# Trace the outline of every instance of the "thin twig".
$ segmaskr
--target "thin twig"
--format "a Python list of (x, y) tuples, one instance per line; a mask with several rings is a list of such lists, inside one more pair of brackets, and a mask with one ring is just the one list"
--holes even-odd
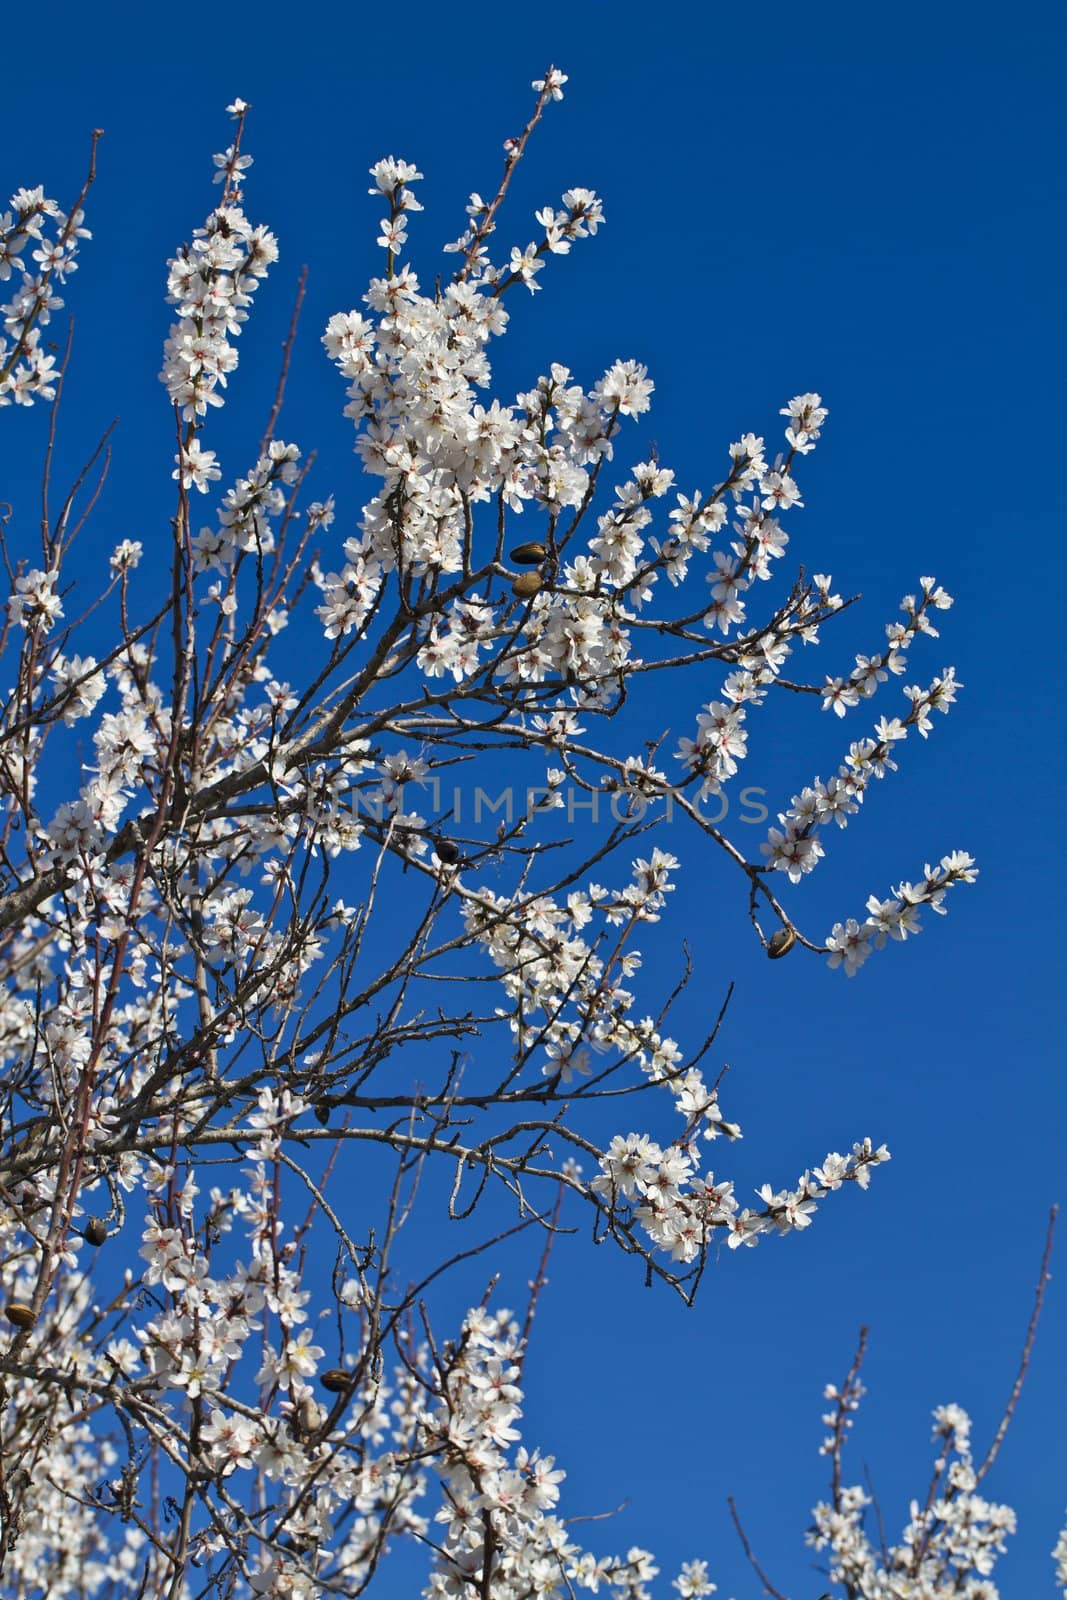
[(521, 1337), (518, 1364), (521, 1368), (526, 1351), (540, 1293), (547, 1283), (547, 1267), (555, 1237), (564, 1193), (564, 1184), (559, 1182), (556, 1200), (548, 1226), (544, 1246), (535, 1277), (530, 1286), (530, 1296), (527, 1307)]
[(879, 1543), (884, 1565), (887, 1569), (889, 1565), (889, 1557), (885, 1523), (879, 1497), (875, 1488), (873, 1475), (868, 1465), (864, 1462), (864, 1475), (875, 1512), (879, 1534)]
[(281, 411), (294, 343), (306, 288), (308, 270), (305, 265), (301, 270), (297, 288), (297, 292), (288, 332), (283, 347), (283, 357), (272, 409), (259, 448), (259, 455), (263, 455), (273, 437), (276, 424)]
[(1025, 1381), (1042, 1306), (1046, 1286), (1050, 1276), (1048, 1270), (1059, 1207), (1055, 1203), (1050, 1209), (1046, 1237), (1031, 1315), (1016, 1377), (1009, 1399), (987, 1454), (976, 1474), (976, 1481), (980, 1482), (992, 1466), (998, 1454), (1013, 1417)]
[(841, 1480), (841, 1462), (850, 1411), (854, 1410), (856, 1402), (862, 1392), (858, 1387), (860, 1371), (865, 1357), (869, 1333), (868, 1326), (861, 1326), (857, 1349), (843, 1386), (837, 1396), (837, 1411), (835, 1416), (832, 1452), (832, 1493), (835, 1510), (840, 1510)]
[(776, 1600), (788, 1600), (787, 1596), (770, 1581), (757, 1559), (743, 1528), (733, 1496), (728, 1496), (727, 1500), (733, 1521), (747, 1559), (764, 1587), (764, 1593)]
[(504, 173), (495, 196), (477, 221), (473, 222), (470, 242), (464, 254), (463, 262), (455, 275), (455, 281), (464, 282), (478, 258), (478, 250), (495, 228), (495, 217), (506, 196), (514, 170), (523, 157), (529, 139), (551, 97), (551, 75), (554, 69), (550, 66), (547, 72), (532, 115), (518, 138), (508, 143)]

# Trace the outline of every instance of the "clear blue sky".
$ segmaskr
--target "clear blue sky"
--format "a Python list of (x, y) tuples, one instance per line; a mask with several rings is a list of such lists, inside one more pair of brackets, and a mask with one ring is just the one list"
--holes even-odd
[[(173, 435), (157, 373), (164, 331), (163, 262), (211, 204), (210, 156), (230, 138), (223, 107), (237, 94), (251, 102), (249, 211), (279, 234), (283, 258), (261, 300), (271, 339), (242, 349), (244, 396), (270, 368), (300, 264), (310, 263), (308, 302), (284, 435), (320, 452), (319, 485), (355, 501), (349, 429), (317, 336), (329, 313), (355, 304), (377, 259), (365, 168), (388, 152), (414, 160), (427, 175), (413, 253), (427, 280), (472, 188), (488, 191), (529, 103), (529, 81), (554, 60), (572, 79), (517, 181), (510, 237), (526, 242), (532, 210), (575, 182), (603, 193), (608, 228), (544, 276), (546, 291), (516, 310), (504, 387), (562, 360), (591, 382), (616, 354), (647, 361), (658, 388), (646, 430), (687, 491), (719, 475), (725, 444), (745, 429), (771, 433), (789, 396), (814, 388), (832, 409), (822, 445), (802, 470), (807, 509), (790, 522), (797, 555), (865, 599), (827, 640), (818, 668), (847, 672), (853, 651), (876, 648), (902, 594), (933, 572), (958, 599), (914, 675), (955, 662), (966, 690), (957, 709), (876, 793), (815, 878), (786, 901), (814, 934), (957, 845), (978, 857), (982, 874), (918, 940), (875, 957), (852, 983), (799, 956), (770, 967), (745, 931), (738, 884), (687, 840), (685, 884), (647, 952), (650, 995), (688, 934), (702, 970), (674, 1025), (696, 1037), (728, 979), (738, 987), (722, 1050), (732, 1067), (725, 1100), (752, 1142), (733, 1164), (743, 1180), (781, 1182), (865, 1132), (895, 1153), (868, 1193), (836, 1196), (807, 1235), (721, 1261), (693, 1310), (641, 1287), (637, 1272), (577, 1238), (557, 1251), (529, 1372), (528, 1435), (569, 1469), (568, 1512), (630, 1508), (591, 1535), (602, 1547), (651, 1546), (668, 1574), (683, 1555), (707, 1555), (724, 1597), (758, 1594), (727, 1521), (725, 1494), (736, 1495), (765, 1568), (793, 1600), (813, 1600), (821, 1586), (801, 1542), (809, 1507), (825, 1488), (818, 1447), (821, 1385), (844, 1374), (861, 1321), (870, 1324), (869, 1392), (851, 1459), (857, 1482), (868, 1463), (893, 1535), (926, 1482), (929, 1409), (948, 1400), (968, 1407), (985, 1439), (1013, 1377), (1050, 1202), (1064, 1199), (1062, 1004), (1063, 599), (1062, 320), (1063, 200), (1062, 13), (1047, 5), (832, 6), (558, 3), (522, 8), (261, 4), (237, 14), (57, 3), (37, 35), (7, 55), (1, 186), (41, 182), (62, 201), (77, 191), (92, 126), (106, 129), (89, 220), (96, 236), (67, 295), (79, 319), (71, 405), (84, 441), (116, 412), (122, 417), (101, 545), (163, 529)], [(1001, 1570), (1006, 1598), (1052, 1594), (1050, 1551), (1067, 1501), (1067, 1297), (1054, 1280), (1027, 1393), (989, 1492), (1019, 1509), (1021, 1530)], [(759, 776), (782, 801), (831, 762), (845, 730), (805, 704), (758, 757)], [(36, 449), (41, 413), (5, 419), (3, 452)], [(250, 439), (263, 423), (262, 404), (245, 413)]]

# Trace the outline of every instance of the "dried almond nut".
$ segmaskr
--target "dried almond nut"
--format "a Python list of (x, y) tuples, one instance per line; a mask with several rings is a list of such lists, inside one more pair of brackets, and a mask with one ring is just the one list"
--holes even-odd
[(510, 551), (510, 560), (519, 565), (539, 565), (546, 559), (547, 553), (545, 546), (539, 542), (528, 542), (519, 545)]
[(322, 1424), (324, 1417), (324, 1412), (317, 1402), (309, 1396), (304, 1396), (297, 1404), (294, 1415), (294, 1420), (300, 1435), (307, 1436), (314, 1433)]
[(324, 1371), (320, 1376), (319, 1381), (326, 1390), (332, 1393), (343, 1393), (348, 1391), (352, 1386), (353, 1379), (351, 1374), (342, 1369), (335, 1368)]

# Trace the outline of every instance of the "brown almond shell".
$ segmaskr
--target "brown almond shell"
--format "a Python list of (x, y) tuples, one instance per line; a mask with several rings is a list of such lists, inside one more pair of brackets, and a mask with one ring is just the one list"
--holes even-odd
[(546, 548), (541, 542), (527, 542), (517, 546), (510, 551), (510, 560), (518, 565), (538, 565), (546, 560), (547, 554)]

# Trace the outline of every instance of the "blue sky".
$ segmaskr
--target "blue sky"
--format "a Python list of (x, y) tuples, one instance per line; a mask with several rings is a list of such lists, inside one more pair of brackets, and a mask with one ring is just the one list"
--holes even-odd
[[(77, 191), (93, 126), (106, 129), (89, 219), (95, 235), (67, 295), (77, 320), (69, 447), (74, 454), (120, 414), (100, 548), (164, 528), (174, 432), (156, 376), (164, 331), (163, 262), (212, 203), (210, 155), (230, 138), (223, 107), (237, 94), (250, 101), (248, 211), (279, 234), (283, 257), (262, 297), (263, 337), (244, 336), (228, 465), (238, 470), (264, 421), (266, 389), (300, 265), (311, 274), (284, 435), (320, 452), (317, 483), (354, 509), (359, 491), (337, 384), (317, 343), (327, 315), (355, 304), (377, 259), (365, 168), (387, 152), (415, 160), (426, 176), (412, 254), (428, 280), (440, 242), (458, 235), (467, 192), (492, 187), (504, 137), (522, 126), (531, 81), (553, 60), (571, 76), (515, 184), (508, 240), (532, 237), (532, 211), (577, 182), (604, 195), (607, 229), (544, 275), (544, 293), (515, 302), (499, 387), (523, 386), (555, 359), (590, 383), (617, 354), (646, 361), (657, 384), (653, 413), (629, 447), (636, 461), (652, 438), (686, 490), (719, 477), (725, 444), (748, 428), (771, 434), (790, 395), (817, 389), (832, 411), (821, 446), (802, 468), (806, 510), (791, 519), (792, 553), (864, 600), (827, 636), (817, 670), (848, 671), (853, 651), (876, 648), (902, 594), (933, 572), (958, 600), (914, 676), (955, 663), (966, 689), (956, 710), (874, 795), (818, 874), (786, 901), (813, 934), (958, 845), (977, 856), (982, 874), (918, 940), (875, 957), (852, 983), (799, 955), (770, 967), (745, 929), (740, 885), (686, 840), (686, 873), (665, 923), (646, 942), (649, 991), (670, 976), (684, 931), (701, 970), (674, 1023), (695, 1038), (728, 980), (738, 985), (721, 1052), (732, 1067), (725, 1096), (752, 1144), (732, 1164), (746, 1180), (782, 1182), (865, 1132), (895, 1156), (868, 1193), (835, 1196), (808, 1234), (721, 1261), (693, 1310), (640, 1286), (639, 1273), (578, 1237), (556, 1251), (529, 1369), (528, 1434), (569, 1469), (568, 1511), (627, 1510), (592, 1536), (606, 1548), (646, 1544), (670, 1571), (683, 1555), (707, 1555), (723, 1595), (757, 1595), (725, 1513), (732, 1492), (767, 1571), (796, 1600), (820, 1592), (801, 1535), (825, 1483), (818, 1450), (821, 1385), (845, 1373), (860, 1322), (871, 1324), (868, 1388), (851, 1461), (857, 1480), (869, 1465), (892, 1533), (925, 1483), (930, 1408), (956, 1400), (986, 1438), (1011, 1387), (1049, 1207), (1064, 1194), (1061, 1016), (1063, 493), (1060, 451), (1063, 213), (1062, 17), (1050, 6), (738, 7), (545, 4), (514, 15), (424, 5), (285, 8), (270, 1), (239, 19), (182, 17), (154, 7), (52, 5), (38, 59), (7, 75), (2, 186), (41, 182), (62, 201)], [(1017, 1506), (1021, 1529), (1002, 1568), (1005, 1596), (1052, 1594), (1051, 1548), (1067, 1501), (1067, 1302), (1054, 1280), (1025, 1398), (988, 1492)], [(778, 805), (837, 757), (843, 728), (807, 703), (779, 720), (754, 769)], [(10, 461), (39, 447), (41, 412), (4, 418)], [(532, 1259), (502, 1289), (517, 1300)]]

